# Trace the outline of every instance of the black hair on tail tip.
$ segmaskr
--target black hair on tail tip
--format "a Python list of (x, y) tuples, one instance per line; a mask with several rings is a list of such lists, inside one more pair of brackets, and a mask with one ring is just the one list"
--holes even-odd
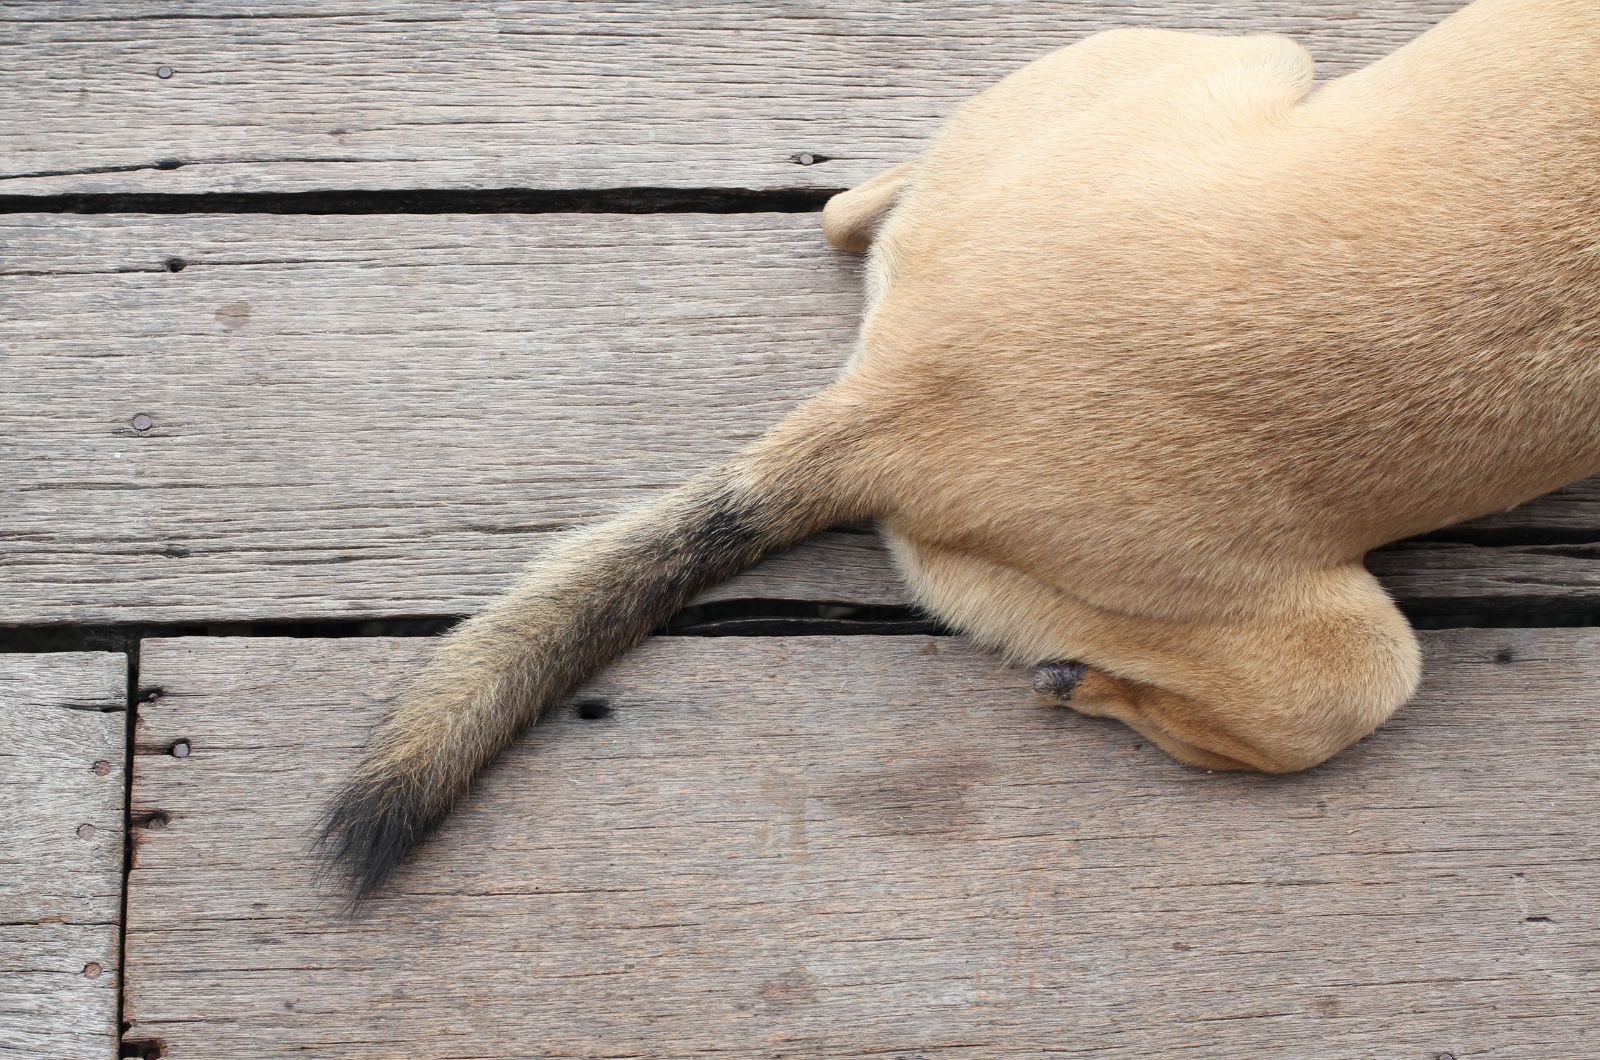
[(352, 913), (357, 905), (376, 893), (405, 859), (409, 851), (426, 837), (446, 814), (449, 808), (430, 814), (427, 809), (429, 801), (415, 783), (395, 778), (377, 780), (362, 778), (344, 787), (324, 812), (314, 845), (347, 889)]

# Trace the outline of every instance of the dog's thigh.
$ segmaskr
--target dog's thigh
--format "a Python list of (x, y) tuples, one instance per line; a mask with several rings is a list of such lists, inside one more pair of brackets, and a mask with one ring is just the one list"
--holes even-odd
[(1049, 695), (1086, 714), (1122, 720), (1182, 762), (1210, 769), (1241, 769), (1280, 773), (1311, 767), (1371, 732), (1412, 695), (1420, 673), (1420, 655), (1411, 627), (1376, 581), (1359, 565), (1301, 576), (1229, 609), (1231, 617), (1213, 622), (1158, 621), (1105, 611), (1004, 566), (885, 530), (890, 547), (918, 602), (940, 618), (1021, 666), (1048, 665), (1040, 672)]
[(952, 627), (1016, 665), (1032, 666), (1048, 660), (1073, 657), (1074, 649), (1087, 643), (1095, 620), (1095, 610), (1010, 567), (954, 549), (927, 544), (884, 525), (882, 534), (917, 603)]
[(1414, 633), (1389, 598), (1365, 570), (1357, 566), (1320, 575), (1283, 587), (1288, 599), (1245, 611), (1251, 617), (1216, 625), (1152, 627), (1144, 646), (1136, 629), (1117, 629), (1091, 649), (1097, 657), (1063, 699), (1086, 714), (1115, 717), (1131, 725), (1180, 760), (1206, 768), (1288, 773), (1316, 765), (1372, 731), (1413, 695), (1420, 673), (1420, 657)]
[[(1020, 666), (1038, 666), (1033, 687), (1052, 702), (1067, 704), (1089, 716), (1111, 717), (1128, 725), (1181, 762), (1207, 769), (1248, 769), (1244, 763), (1191, 741), (1198, 735), (1186, 727), (1181, 735), (1155, 722), (1149, 705), (1151, 695), (1165, 700), (1166, 692), (1119, 678), (1079, 660), (1151, 663), (1144, 655), (1156, 638), (1129, 632), (1126, 621), (1073, 598), (1013, 569), (966, 553), (921, 542), (885, 528), (884, 535), (917, 603), (951, 626)], [(1164, 643), (1164, 673), (1179, 660)]]

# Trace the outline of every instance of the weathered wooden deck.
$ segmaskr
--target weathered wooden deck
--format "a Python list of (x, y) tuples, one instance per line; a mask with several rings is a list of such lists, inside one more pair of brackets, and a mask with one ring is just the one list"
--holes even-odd
[(856, 263), (822, 246), (814, 213), (827, 194), (910, 156), (952, 104), (1025, 59), (1105, 25), (1132, 23), (1286, 31), (1314, 47), (1331, 75), (1385, 53), (1458, 6), (1458, 0), (1097, 0), (1087, 3), (396, 3), (0, 3), (0, 491), (0, 793), (12, 809), (0, 836), (0, 1056), (35, 1058), (698, 1056), (1587, 1057), (1600, 1043), (1600, 481), (1373, 555), (1371, 565), (1422, 627), (1431, 670), (1422, 696), (1378, 735), (1314, 774), (1277, 780), (1208, 775), (1176, 766), (1125, 729), (1036, 706), (1022, 676), (917, 623), (876, 539), (861, 527), (838, 530), (715, 591), (708, 606), (595, 681), (605, 718), (563, 717), (515, 751), (361, 920), (343, 920), (304, 852), (313, 816), (432, 630), (485, 602), (544, 539), (677, 481), (750, 439), (838, 370), (859, 309)]

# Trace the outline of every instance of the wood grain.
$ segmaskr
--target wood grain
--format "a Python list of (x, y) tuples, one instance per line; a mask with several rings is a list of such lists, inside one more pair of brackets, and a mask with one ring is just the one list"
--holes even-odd
[(0, 1056), (42, 1060), (110, 1060), (118, 1055), (119, 934), (124, 840), (126, 662), (122, 655), (98, 653), (0, 654), (0, 801), (7, 807), (0, 833)]
[(360, 6), (211, 0), (180, 5), (106, 0), (90, 5), (0, 3), (0, 71), (9, 90), (0, 97), (0, 194), (310, 191), (334, 189), (839, 188), (914, 155), (955, 104), (1040, 54), (1097, 30), (1127, 24), (1291, 34), (1312, 48), (1326, 77), (1362, 65), (1394, 49), (1461, 5), (1460, 0), (1112, 0), (961, 4), (867, 0), (803, 6), (777, 2), (543, 2), (484, 5), (389, 0)]
[(428, 645), (414, 640), (165, 640), (146, 643), (143, 673), (165, 693), (140, 709), (134, 811), (167, 815), (165, 828), (141, 833), (129, 888), (129, 1036), (163, 1043), (169, 1060), (217, 1056), (1041, 1056), (1573, 1057), (1593, 1054), (1600, 1013), (1600, 843), (1592, 826), (1600, 773), (1600, 630), (1460, 630), (1427, 635), (1430, 676), (1420, 699), (1377, 735), (1315, 773), (1277, 780), (1200, 773), (1175, 765), (1124, 728), (1033, 703), (1025, 676), (946, 638), (656, 638), (586, 690), (613, 709), (599, 722), (564, 714), (517, 747), (360, 920), (342, 920), (304, 853), (319, 805), (353, 766), (365, 730)]
[[(499, 590), (552, 532), (611, 513), (718, 461), (832, 379), (852, 346), (859, 305), (856, 262), (823, 246), (812, 215), (764, 215), (359, 217), (75, 217), (15, 215), (0, 219), (0, 271), (9, 309), (0, 316), (0, 421), (8, 425), (0, 465), (9, 500), (0, 524), (8, 571), (0, 624), (339, 618), (467, 613)], [(1493, 606), (1595, 608), (1600, 598), (1600, 488), (1592, 482), (1380, 562), (1403, 599), (1438, 611)], [(867, 533), (835, 533), (715, 591), (709, 598), (767, 598), (901, 605), (907, 599), (886, 556)]]

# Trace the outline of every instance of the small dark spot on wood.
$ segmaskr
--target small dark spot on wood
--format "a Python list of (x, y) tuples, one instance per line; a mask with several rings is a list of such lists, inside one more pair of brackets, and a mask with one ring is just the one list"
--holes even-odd
[(162, 555), (168, 558), (188, 558), (191, 554), (191, 550), (183, 546), (169, 545), (162, 549)]
[(75, 831), (77, 836), (81, 839), (89, 840), (95, 835), (95, 827), (91, 824), (85, 823), (79, 825)]
[(83, 974), (86, 978), (93, 979), (98, 978), (102, 970), (102, 966), (96, 962), (88, 962), (83, 969)]
[(1173, 951), (1187, 952), (1193, 949), (1192, 945), (1184, 942), (1174, 942), (1172, 946)]
[(1314, 1004), (1319, 1014), (1325, 1017), (1332, 1017), (1338, 1015), (1340, 1011), (1340, 1004), (1337, 998), (1331, 997), (1325, 997), (1320, 999)]
[(1515, 662), (1515, 654), (1513, 650), (1509, 648), (1503, 648), (1496, 653), (1494, 660), (1497, 664), (1506, 665)]
[(134, 1058), (134, 1060), (161, 1060), (165, 1055), (165, 1043), (159, 1039), (126, 1039), (122, 1041), (119, 1053), (119, 1058)]
[(1442, 1052), (1434, 1055), (1433, 1060), (1456, 1060), (1455, 1054), (1448, 1052)]
[(171, 273), (175, 273), (183, 271), (187, 266), (187, 262), (180, 257), (173, 256), (166, 259), (163, 263), (164, 268)]
[(175, 741), (170, 745), (169, 752), (175, 758), (186, 758), (190, 755), (191, 747), (189, 739), (180, 739)]
[(102, 759), (95, 762), (92, 768), (93, 773), (102, 776), (109, 774), (110, 764), (107, 760)]
[(150, 430), (153, 426), (153, 420), (148, 414), (140, 413), (133, 416), (129, 422), (134, 430), (142, 433)]
[(155, 701), (165, 694), (164, 688), (160, 686), (146, 686), (140, 690), (139, 697), (139, 702), (144, 703), (149, 703)]
[(172, 77), (174, 72), (172, 67), (163, 65), (156, 71), (158, 78), (163, 79), (168, 79)]
[(1535, 915), (1522, 918), (1524, 923), (1553, 923), (1554, 921), (1552, 917), (1545, 915)]
[(130, 820), (131, 827), (152, 830), (160, 830), (165, 828), (171, 819), (165, 811), (154, 810), (132, 816)]
[[(993, 764), (953, 750), (934, 763), (916, 764), (898, 762), (868, 769), (859, 769), (826, 777), (815, 795), (838, 815), (868, 822), (875, 833), (886, 831), (926, 842), (973, 832), (980, 816), (973, 794), (992, 772)], [(780, 793), (785, 800), (793, 796), (787, 792)]]
[(348, 129), (341, 127), (329, 130), (329, 135), (334, 137), (341, 138), (348, 136)]
[(758, 993), (770, 1009), (784, 1009), (815, 1001), (817, 997), (814, 980), (804, 968), (796, 966), (786, 973), (763, 982), (758, 988)]
[(163, 171), (170, 171), (182, 168), (184, 164), (181, 160), (175, 159), (163, 159), (156, 162), (155, 169)]
[(812, 152), (799, 152), (788, 157), (790, 162), (804, 166), (827, 163), (832, 157)]
[(577, 715), (580, 719), (588, 721), (603, 720), (612, 714), (614, 708), (604, 699), (593, 698), (583, 700), (577, 703), (575, 709)]
[(285, 1001), (283, 1004), (284, 1009), (291, 1012), (296, 1011), (294, 1002), (290, 1001)]
[(234, 331), (245, 325), (250, 319), (252, 308), (248, 301), (236, 301), (219, 307), (214, 314), (215, 320), (227, 331)]

